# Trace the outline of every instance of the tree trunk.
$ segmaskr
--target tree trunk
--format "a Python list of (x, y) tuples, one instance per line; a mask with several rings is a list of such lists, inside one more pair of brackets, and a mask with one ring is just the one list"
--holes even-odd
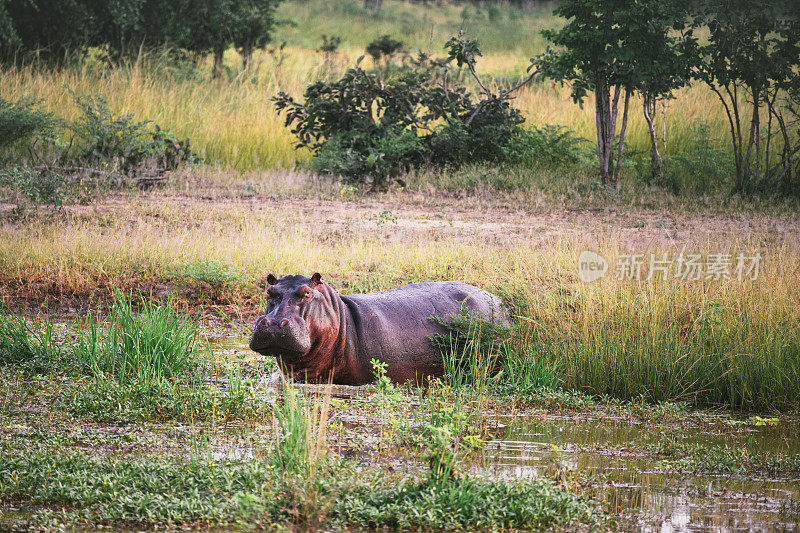
[(248, 72), (250, 65), (253, 52), (253, 47), (242, 47), (241, 52), (242, 59), (243, 65), (243, 70)]
[(614, 138), (616, 122), (616, 110), (619, 97), (619, 87), (615, 88), (614, 96), (612, 101), (609, 84), (605, 80), (601, 80), (596, 83), (595, 95), (596, 99), (596, 125), (598, 145), (598, 156), (601, 184), (610, 184), (613, 179), (613, 172)]
[[(747, 151), (744, 160), (743, 168), (745, 180), (744, 186), (758, 181), (758, 175), (753, 177), (751, 174), (751, 160), (753, 148), (758, 137), (759, 121), (759, 100), (760, 94), (757, 88), (752, 88), (753, 106), (753, 110), (750, 127), (749, 136), (747, 140)], [(755, 150), (758, 151), (758, 145)]]
[(221, 76), (223, 72), (223, 61), (224, 49), (218, 48), (214, 50), (214, 56), (213, 77), (217, 78)]
[(610, 164), (608, 159), (607, 140), (607, 134), (608, 124), (611, 120), (610, 113), (610, 100), (609, 89), (602, 81), (596, 84), (595, 98), (596, 100), (596, 126), (598, 149), (598, 158), (601, 181), (602, 184), (606, 184), (610, 177)]
[(651, 145), (651, 174), (653, 179), (660, 179), (662, 173), (663, 161), (658, 149), (658, 143), (656, 135), (656, 114), (657, 98), (653, 95), (643, 94), (643, 107), (644, 117), (648, 126)]
[(620, 190), (621, 186), (620, 176), (621, 166), (624, 155), (624, 140), (627, 126), (630, 95), (630, 91), (626, 89), (625, 95), (623, 115), (621, 125), (617, 153), (617, 160), (614, 172), (614, 185), (616, 190)]

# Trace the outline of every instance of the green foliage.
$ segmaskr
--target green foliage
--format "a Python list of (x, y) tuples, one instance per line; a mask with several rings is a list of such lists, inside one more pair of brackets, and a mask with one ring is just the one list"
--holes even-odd
[(334, 35), (329, 36), (323, 33), (322, 38), (322, 43), (317, 50), (322, 53), (331, 54), (337, 52), (342, 41), (341, 37)]
[(22, 195), (29, 201), (36, 204), (48, 204), (59, 208), (69, 196), (67, 180), (59, 172), (48, 170), (39, 170), (23, 167), (11, 167), (0, 170), (0, 187), (5, 187)]
[[(797, 6), (793, 0), (772, 0), (756, 3), (740, 0), (712, 0), (700, 4), (692, 26), (709, 30), (708, 40), (698, 47), (698, 63), (694, 74), (714, 91), (724, 106), (729, 125), (736, 171), (736, 189), (743, 192), (756, 190), (800, 192), (800, 170), (794, 167), (800, 143), (796, 130), (800, 100), (798, 93), (797, 71), (800, 66), (800, 24), (796, 18)], [(768, 114), (766, 132), (762, 131), (763, 110)]]
[(14, 144), (26, 141), (35, 135), (44, 136), (51, 134), (56, 122), (52, 114), (37, 109), (37, 103), (30, 99), (23, 99), (16, 101), (8, 101), (0, 96), (0, 149), (4, 149)]
[(0, 11), (0, 49), (6, 59), (13, 59), (17, 50), (27, 53), (35, 52), (45, 59), (58, 61), (71, 52), (83, 53), (90, 46), (106, 48), (111, 59), (134, 56), (143, 48), (178, 47), (196, 53), (223, 51), (232, 44), (242, 53), (246, 63), (253, 50), (264, 47), (269, 41), (276, 22), (275, 11), (281, 0), (209, 0), (202, 2), (183, 0), (167, 3), (151, 0), (118, 0), (114, 2), (94, 2), (90, 0), (26, 0), (13, 3)]
[(671, 471), (690, 472), (697, 475), (705, 474), (718, 475), (759, 475), (773, 477), (777, 476), (795, 478), (800, 470), (800, 454), (770, 453), (751, 449), (745, 446), (707, 445), (668, 438), (648, 447), (648, 451), (663, 458), (659, 467)]
[(602, 516), (593, 505), (547, 482), (517, 483), (506, 483), (464, 479), (441, 484), (429, 483), (408, 484), (401, 487), (358, 486), (349, 494), (343, 495), (337, 507), (342, 522), (406, 530), (469, 530), (544, 529), (571, 524), (599, 524)]
[[(678, 0), (625, 0), (611, 3), (600, 0), (567, 0), (556, 8), (555, 13), (567, 19), (567, 23), (560, 29), (543, 31), (543, 35), (555, 46), (531, 61), (544, 75), (571, 85), (573, 101), (582, 104), (589, 92), (595, 93), (598, 152), (598, 159), (602, 184), (613, 182), (619, 190), (621, 165), (624, 155), (623, 145), (627, 124), (629, 98), (635, 91), (651, 97), (670, 94), (672, 90), (685, 84), (689, 77), (694, 40), (690, 36), (678, 38), (674, 31), (685, 27), (686, 12)], [(619, 148), (617, 144), (617, 113), (621, 117), (619, 129)], [(624, 95), (623, 111), (618, 110), (619, 98)]]
[[(5, 60), (15, 59), (18, 52), (35, 53), (42, 59), (55, 61), (67, 58), (70, 54), (83, 52), (92, 42), (86, 38), (98, 30), (97, 21), (89, 1), (85, 0), (26, 0), (6, 3), (7, 21), (17, 38), (12, 41), (11, 45), (3, 50)], [(98, 1), (96, 7), (101, 7), (104, 3)]]
[(376, 186), (385, 186), (392, 175), (402, 170), (425, 165), (459, 165), (476, 161), (495, 161), (503, 156), (503, 150), (521, 131), (521, 114), (509, 105), (508, 98), (512, 90), (504, 90), (496, 95), (488, 91), (479, 101), (462, 85), (447, 81), (441, 74), (443, 64), (454, 61), (460, 66), (465, 65), (474, 73), (474, 61), (481, 53), (475, 41), (460, 35), (447, 42), (449, 54), (447, 61), (417, 61), (387, 73), (383, 80), (378, 73), (366, 72), (358, 66), (349, 70), (338, 81), (318, 81), (306, 88), (304, 104), (282, 92), (274, 99), (277, 110), (286, 113), (286, 124), (298, 139), (298, 146), (312, 148), (316, 156), (313, 165), (316, 171), (342, 175), (354, 182), (371, 182)]
[(491, 322), (492, 318), (476, 314), (464, 307), (457, 314), (450, 314), (445, 317), (431, 316), (430, 319), (443, 327), (448, 333), (435, 335), (430, 339), (442, 352), (446, 378), (449, 385), (456, 388), (469, 387), (480, 389), (485, 385), (490, 375), (495, 374), (498, 364), (498, 359), (506, 349), (506, 345), (511, 329)]
[(81, 117), (70, 125), (83, 148), (77, 159), (92, 164), (101, 164), (128, 174), (139, 171), (151, 159), (160, 168), (173, 169), (182, 163), (195, 163), (196, 157), (189, 147), (189, 140), (180, 141), (156, 125), (151, 130), (149, 121), (136, 121), (133, 114), (117, 115), (111, 111), (105, 98), (101, 96), (75, 95), (75, 101), (81, 112)]
[(384, 35), (373, 41), (367, 45), (366, 50), (367, 54), (371, 56), (376, 63), (382, 60), (387, 63), (392, 60), (395, 55), (403, 50), (404, 46), (403, 42), (392, 38), (388, 35)]
[(239, 285), (244, 282), (244, 277), (237, 270), (227, 263), (219, 261), (198, 261), (190, 263), (185, 263), (182, 267), (175, 270), (171, 275), (177, 277), (208, 284), (216, 288)]
[(113, 375), (102, 374), (64, 386), (57, 402), (60, 407), (74, 415), (97, 421), (107, 422), (178, 421), (199, 421), (234, 418), (245, 419), (259, 419), (269, 414), (269, 398), (256, 389), (250, 381), (245, 381), (233, 371), (226, 374), (228, 387), (212, 387), (195, 380), (172, 380), (132, 379), (124, 383), (119, 381)]
[[(133, 461), (90, 457), (83, 453), (36, 453), (23, 456), (0, 455), (0, 501), (30, 502), (37, 509), (28, 525), (43, 529), (56, 529), (65, 524), (165, 526), (226, 526), (247, 524), (267, 528), (279, 523), (320, 523), (332, 527), (470, 530), (539, 529), (582, 524), (598, 524), (603, 517), (594, 503), (547, 482), (505, 483), (466, 479), (438, 485), (410, 480), (395, 482), (383, 472), (364, 472), (343, 461), (331, 462), (313, 478), (288, 478), (263, 459), (246, 461), (150, 457)], [(59, 505), (63, 510), (51, 511), (50, 504)], [(320, 505), (327, 511), (320, 514)]]
[(278, 430), (274, 448), (271, 455), (273, 463), (281, 472), (305, 472), (309, 467), (312, 459), (309, 453), (310, 428), (308, 422), (308, 409), (307, 402), (300, 391), (284, 383), (282, 401), (275, 405), (273, 410)]
[(589, 141), (576, 135), (573, 131), (563, 126), (546, 124), (540, 127), (534, 127), (530, 130), (525, 130), (508, 145), (504, 151), (507, 162), (523, 164), (527, 167), (571, 165), (588, 162), (589, 158), (589, 151), (586, 146)]
[(554, 390), (563, 382), (564, 369), (557, 359), (537, 345), (530, 346), (524, 350), (515, 350), (505, 343), (503, 353), (500, 358), (501, 368), (495, 378), (489, 382), (489, 388), (492, 393), (506, 395), (521, 398), (536, 398), (543, 389)]
[(720, 148), (713, 139), (709, 126), (705, 123), (699, 122), (694, 127), (687, 148), (680, 154), (665, 159), (665, 170), (662, 176), (655, 180), (656, 184), (667, 187), (674, 193), (693, 194), (708, 194), (727, 191), (731, 189), (733, 184), (731, 177), (735, 174), (735, 170), (731, 153)]
[(52, 323), (49, 321), (33, 326), (20, 317), (0, 312), (0, 364), (21, 369), (31, 374), (38, 374), (54, 371), (53, 364), (58, 358), (58, 348), (54, 341)]
[(145, 383), (180, 380), (188, 377), (198, 366), (200, 353), (197, 346), (198, 338), (198, 324), (186, 315), (178, 312), (171, 301), (159, 306), (141, 298), (141, 311), (136, 314), (130, 301), (118, 292), (114, 298), (111, 316), (111, 323), (107, 338), (104, 342), (100, 337), (96, 321), (89, 324), (88, 338), (78, 344), (74, 354), (76, 366), (88, 375), (112, 375), (122, 384), (138, 381)]

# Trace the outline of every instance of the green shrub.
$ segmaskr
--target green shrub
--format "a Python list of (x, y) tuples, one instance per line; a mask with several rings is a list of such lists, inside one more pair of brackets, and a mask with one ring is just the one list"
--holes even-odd
[(733, 158), (729, 152), (720, 148), (711, 133), (709, 124), (699, 121), (693, 128), (690, 137), (691, 141), (688, 147), (680, 154), (665, 158), (663, 175), (657, 179), (656, 184), (667, 188), (675, 193), (683, 193), (706, 194), (733, 188), (734, 184), (731, 178), (735, 173)]
[(59, 172), (51, 170), (40, 170), (23, 167), (10, 167), (0, 170), (0, 186), (20, 194), (29, 201), (38, 204), (48, 204), (59, 208), (69, 196), (67, 179)]
[(371, 56), (376, 63), (382, 59), (387, 63), (399, 52), (403, 50), (405, 44), (401, 41), (395, 40), (388, 35), (384, 35), (379, 38), (369, 43), (366, 49), (367, 54)]
[(543, 165), (571, 165), (579, 163), (589, 163), (591, 156), (588, 152), (589, 141), (576, 135), (573, 131), (563, 126), (546, 124), (541, 127), (535, 127), (531, 130), (526, 130), (514, 138), (506, 147), (504, 153), (508, 161), (522, 164), (531, 168)]
[(286, 124), (298, 139), (298, 146), (308, 147), (316, 153), (312, 167), (317, 171), (341, 175), (353, 182), (370, 183), (379, 187), (387, 185), (391, 177), (403, 170), (424, 166), (459, 166), (470, 162), (495, 161), (505, 158), (504, 151), (521, 133), (522, 114), (508, 103), (509, 96), (517, 87), (475, 97), (466, 87), (447, 76), (448, 63), (455, 62), (473, 75), (478, 83), (482, 83), (475, 73), (475, 61), (481, 54), (476, 41), (459, 36), (447, 42), (448, 56), (447, 60), (431, 60), (425, 57), (382, 73), (368, 72), (356, 65), (336, 81), (319, 81), (306, 88), (304, 104), (282, 92), (274, 99), (277, 110), (286, 113)]
[(29, 99), (23, 99), (16, 101), (10, 101), (0, 97), (0, 149), (5, 148), (13, 144), (25, 141), (35, 135), (43, 135), (50, 134), (57, 123), (52, 114), (37, 109), (35, 100)]
[(151, 162), (163, 169), (173, 169), (182, 164), (190, 164), (198, 160), (189, 147), (189, 139), (182, 141), (155, 125), (151, 128), (150, 121), (136, 121), (133, 114), (117, 115), (111, 111), (105, 98), (101, 96), (73, 95), (81, 113), (79, 119), (70, 124), (81, 146), (77, 159), (88, 164), (101, 164), (110, 169), (129, 174), (139, 172), (146, 163)]

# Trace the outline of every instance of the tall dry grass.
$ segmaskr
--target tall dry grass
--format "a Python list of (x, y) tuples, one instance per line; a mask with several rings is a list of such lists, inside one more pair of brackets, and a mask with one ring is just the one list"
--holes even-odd
[[(211, 79), (210, 57), (197, 67), (173, 62), (168, 56), (153, 52), (113, 69), (95, 55), (76, 65), (53, 70), (34, 65), (6, 69), (0, 77), (0, 95), (6, 98), (32, 97), (42, 100), (43, 107), (66, 119), (75, 118), (77, 110), (68, 91), (105, 96), (116, 113), (133, 113), (139, 120), (150, 119), (181, 137), (190, 137), (195, 148), (208, 163), (218, 163), (240, 170), (290, 167), (311, 157), (307, 150), (294, 150), (294, 140), (270, 101), (280, 90), (301, 97), (307, 84), (320, 78), (337, 76), (354, 63), (371, 39), (386, 32), (409, 43), (411, 49), (428, 50), (441, 57), (445, 40), (462, 26), (480, 39), (486, 55), (478, 63), (480, 73), (489, 77), (514, 79), (524, 73), (531, 56), (545, 49), (539, 30), (561, 24), (551, 13), (552, 5), (526, 12), (505, 6), (499, 20), (489, 20), (485, 12), (465, 20), (460, 17), (464, 8), (478, 14), (476, 8), (448, 4), (423, 6), (388, 0), (379, 12), (364, 10), (361, 3), (352, 0), (289, 2), (282, 7), (282, 16), (295, 21), (297, 25), (280, 27), (274, 42), (288, 41), (287, 47), (256, 53), (251, 71), (242, 72), (240, 56), (231, 49), (224, 55), (229, 74), (221, 79)], [(666, 146), (665, 155), (680, 153), (696, 140), (696, 126), (699, 121), (707, 122), (716, 141), (727, 142), (723, 111), (710, 91), (700, 86), (681, 90), (660, 115), (659, 133)], [(514, 102), (524, 113), (529, 125), (560, 124), (570, 128), (589, 140), (595, 139), (593, 103), (590, 99), (581, 107), (571, 101), (568, 88), (544, 81), (522, 90)], [(646, 150), (649, 141), (638, 98), (631, 102), (631, 121), (628, 137), (632, 150)], [(322, 33), (345, 36), (341, 50), (329, 58), (316, 51)]]
[[(267, 272), (282, 274), (320, 271), (341, 292), (382, 290), (417, 281), (462, 280), (514, 298), (521, 316), (514, 340), (522, 354), (527, 346), (538, 346), (533, 355), (547, 358), (565, 370), (565, 387), (622, 398), (679, 399), (703, 405), (726, 404), (745, 409), (797, 408), (800, 392), (800, 287), (796, 282), (800, 266), (797, 248), (787, 241), (780, 245), (760, 235), (721, 238), (715, 234), (690, 246), (694, 253), (762, 254), (761, 272), (757, 280), (619, 281), (610, 276), (589, 286), (576, 278), (576, 259), (587, 240), (575, 234), (548, 241), (532, 241), (522, 237), (494, 244), (480, 233), (455, 239), (441, 239), (435, 231), (394, 239), (387, 238), (396, 230), (360, 225), (344, 229), (326, 226), (326, 215), (305, 215), (288, 204), (284, 209), (256, 210), (248, 205), (188, 206), (177, 202), (170, 206), (134, 205), (132, 211), (77, 217), (71, 221), (6, 227), (0, 235), (0, 280), (3, 286), (77, 297), (91, 295), (98, 286), (151, 287), (161, 283), (177, 291), (182, 281), (174, 276), (188, 266), (224, 261), (242, 279), (228, 294), (245, 301), (258, 295), (257, 281)], [(626, 251), (627, 245), (601, 228), (586, 227), (587, 235), (597, 231), (591, 247), (611, 259)], [(682, 246), (665, 238), (642, 244), (637, 253), (677, 254)]]

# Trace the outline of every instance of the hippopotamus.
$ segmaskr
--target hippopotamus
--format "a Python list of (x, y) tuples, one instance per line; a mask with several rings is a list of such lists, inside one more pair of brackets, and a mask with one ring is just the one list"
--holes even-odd
[(447, 333), (446, 328), (431, 316), (449, 321), (461, 313), (503, 326), (509, 326), (507, 311), (498, 297), (472, 285), (451, 281), (415, 283), (379, 293), (340, 295), (317, 273), (311, 275), (288, 275), (278, 279), (272, 273), (267, 276), (267, 301), (265, 313), (257, 319), (249, 348), (263, 355), (275, 357), (284, 376), (300, 381), (349, 385), (362, 385), (375, 381), (372, 358), (386, 365), (386, 376), (394, 382), (423, 384), (428, 377), (441, 377), (444, 373), (443, 357), (440, 350), (432, 341), (432, 336)]

